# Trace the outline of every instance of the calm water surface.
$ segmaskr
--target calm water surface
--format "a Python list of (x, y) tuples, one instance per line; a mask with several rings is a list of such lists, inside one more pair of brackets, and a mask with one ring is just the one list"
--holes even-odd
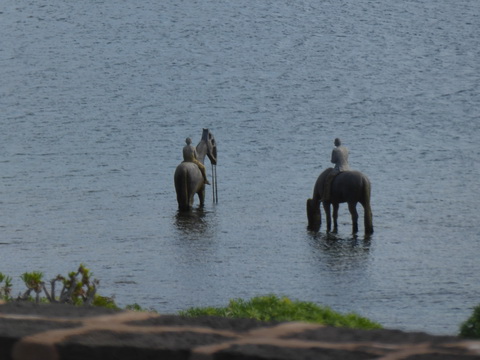
[[(257, 1), (249, 0), (224, 3), (213, 1), (102, 1), (88, 2), (5, 0), (0, 7), (1, 126), (0, 139), (0, 271), (14, 277), (14, 292), (24, 291), (19, 276), (26, 271), (41, 270), (48, 279), (69, 272), (84, 262), (101, 281), (100, 294), (114, 297), (120, 306), (135, 302), (167, 314), (200, 305), (225, 305), (229, 299), (273, 293), (327, 305), (341, 312), (353, 311), (393, 328), (452, 335), (480, 301), (479, 155), (480, 125), (480, 8), (476, 0), (366, 1)], [(334, 137), (341, 137), (350, 151), (350, 165), (371, 177), (375, 234), (369, 239), (350, 235), (351, 222), (345, 206), (341, 207), (339, 234), (326, 236), (324, 226), (317, 235), (306, 231), (305, 203), (320, 172), (328, 166)], [(206, 208), (181, 217), (178, 213), (172, 177), (186, 136), (198, 143), (203, 126), (214, 133), (219, 147), (219, 204), (213, 205), (209, 187)]]

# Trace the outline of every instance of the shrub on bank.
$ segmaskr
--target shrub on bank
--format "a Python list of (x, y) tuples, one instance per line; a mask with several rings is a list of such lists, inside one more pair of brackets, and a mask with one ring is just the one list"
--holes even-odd
[[(375, 329), (382, 328), (381, 325), (354, 313), (342, 314), (334, 311), (328, 307), (320, 306), (310, 302), (293, 301), (286, 297), (278, 297), (274, 295), (253, 297), (251, 300), (231, 299), (227, 307), (195, 307), (179, 312), (180, 315), (193, 317), (206, 316), (217, 316), (231, 318), (249, 318), (264, 321), (303, 321), (332, 326), (365, 329)], [(101, 296), (96, 293), (99, 281), (91, 277), (91, 271), (81, 264), (77, 271), (69, 273), (66, 277), (60, 275), (49, 281), (49, 289), (43, 279), (43, 273), (39, 272), (24, 273), (20, 276), (28, 289), (16, 298), (12, 298), (12, 278), (0, 273), (0, 300), (11, 301), (33, 301), (37, 303), (68, 303), (76, 305), (86, 305), (99, 306), (114, 309), (120, 309), (112, 298)], [(473, 314), (460, 326), (459, 336), (465, 338), (480, 339), (480, 304), (474, 308)], [(156, 311), (152, 309), (148, 310), (144, 309), (138, 304), (126, 305), (126, 310), (141, 311)], [(61, 291), (56, 295), (56, 283), (62, 284)]]
[(480, 339), (480, 304), (475, 307), (473, 312), (471, 316), (461, 325), (460, 330), (460, 336), (464, 338)]
[(193, 317), (206, 316), (216, 316), (232, 318), (250, 318), (265, 321), (302, 321), (332, 326), (365, 329), (378, 329), (383, 327), (381, 325), (370, 320), (353, 313), (343, 314), (334, 311), (328, 307), (320, 306), (310, 302), (293, 301), (286, 297), (278, 297), (274, 295), (255, 297), (247, 301), (242, 299), (231, 299), (227, 307), (196, 307), (180, 312), (180, 315)]
[[(12, 278), (4, 275), (0, 272), (0, 299), (7, 301), (33, 301), (36, 303), (67, 303), (75, 305), (89, 305), (107, 307), (105, 308), (119, 309), (112, 298), (104, 297), (97, 294), (97, 287), (99, 283), (98, 279), (93, 279), (90, 271), (82, 263), (76, 271), (70, 272), (66, 277), (59, 275), (46, 283), (43, 279), (43, 273), (37, 271), (24, 273), (20, 276), (28, 290), (14, 299), (11, 295)], [(60, 284), (61, 290), (57, 291)]]
[[(232, 299), (227, 307), (221, 308), (209, 307), (188, 309), (178, 314), (185, 316), (217, 316), (233, 318), (250, 318), (265, 321), (303, 321), (333, 326), (368, 329), (382, 328), (379, 324), (353, 313), (347, 314), (340, 314), (327, 307), (319, 306), (310, 302), (293, 301), (286, 297), (278, 297), (274, 295), (253, 297), (251, 300)], [(66, 277), (60, 275), (49, 281), (49, 288), (43, 279), (43, 273), (39, 272), (23, 273), (21, 278), (28, 289), (16, 298), (11, 297), (11, 278), (0, 273), (0, 298), (9, 301), (33, 301), (37, 303), (68, 303), (76, 305), (91, 305), (119, 309), (112, 298), (104, 297), (97, 294), (98, 280), (92, 278), (91, 271), (81, 264), (77, 271), (69, 273)], [(155, 311), (143, 309), (139, 304), (126, 305), (126, 310), (141, 311)], [(57, 283), (62, 286), (59, 293), (56, 288)]]

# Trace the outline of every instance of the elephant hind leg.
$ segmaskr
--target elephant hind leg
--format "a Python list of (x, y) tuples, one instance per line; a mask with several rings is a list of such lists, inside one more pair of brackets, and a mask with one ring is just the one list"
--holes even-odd
[(326, 224), (327, 230), (326, 228), (327, 233), (331, 231), (331, 225), (332, 221), (331, 219), (330, 204), (331, 206), (330, 202), (323, 202), (323, 206), (325, 213), (326, 220)]
[(335, 204), (337, 203), (333, 204), (333, 215), (332, 213), (333, 219), (333, 232), (336, 233), (338, 232), (338, 216), (339, 204)]
[(356, 202), (349, 202), (348, 204), (349, 210), (351, 214), (352, 222), (352, 233), (355, 234), (358, 232), (358, 213), (356, 209)]
[(205, 188), (201, 189), (198, 193), (198, 194), (200, 205), (200, 207), (204, 207), (205, 201)]
[(365, 234), (369, 235), (374, 233), (373, 227), (372, 212), (369, 204), (368, 204), (364, 206), (364, 220)]
[(175, 185), (177, 196), (178, 210), (184, 212), (189, 211), (191, 206), (190, 195), (188, 194), (188, 190), (186, 185), (184, 181), (181, 177), (176, 177), (175, 180)]

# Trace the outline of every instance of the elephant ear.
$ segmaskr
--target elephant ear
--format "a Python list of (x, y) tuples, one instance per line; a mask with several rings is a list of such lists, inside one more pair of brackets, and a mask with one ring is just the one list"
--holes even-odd
[(207, 155), (209, 158), (212, 164), (215, 165), (217, 164), (217, 148), (216, 141), (213, 135), (208, 129), (204, 129), (203, 131), (204, 131), (202, 138), (206, 141), (207, 145)]
[(211, 157), (210, 159), (212, 163), (212, 164), (216, 165), (217, 163), (217, 148), (215, 139), (212, 137), (211, 143), (212, 145), (212, 154), (213, 160)]

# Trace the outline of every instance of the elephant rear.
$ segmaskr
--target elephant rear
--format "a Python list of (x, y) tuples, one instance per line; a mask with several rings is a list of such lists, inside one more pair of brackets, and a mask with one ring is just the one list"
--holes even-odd
[(371, 193), (371, 183), (367, 176), (358, 171), (350, 171), (341, 173), (343, 175), (338, 177), (338, 180), (335, 185), (337, 187), (337, 191), (342, 194), (341, 197), (343, 201), (350, 202), (360, 202), (364, 209), (364, 218), (365, 234), (369, 235), (374, 233), (373, 224), (373, 218), (370, 201)]
[(189, 201), (187, 181), (188, 175), (187, 168), (182, 164), (178, 165), (174, 174), (174, 182), (179, 210), (184, 211), (188, 210), (190, 206)]
[[(190, 210), (193, 203), (194, 195), (199, 192), (204, 188), (203, 177), (197, 165), (190, 162), (183, 162), (179, 165), (178, 165), (174, 174), (174, 181), (177, 197), (178, 206), (180, 211), (186, 211)], [(203, 201), (201, 198), (201, 204)]]

